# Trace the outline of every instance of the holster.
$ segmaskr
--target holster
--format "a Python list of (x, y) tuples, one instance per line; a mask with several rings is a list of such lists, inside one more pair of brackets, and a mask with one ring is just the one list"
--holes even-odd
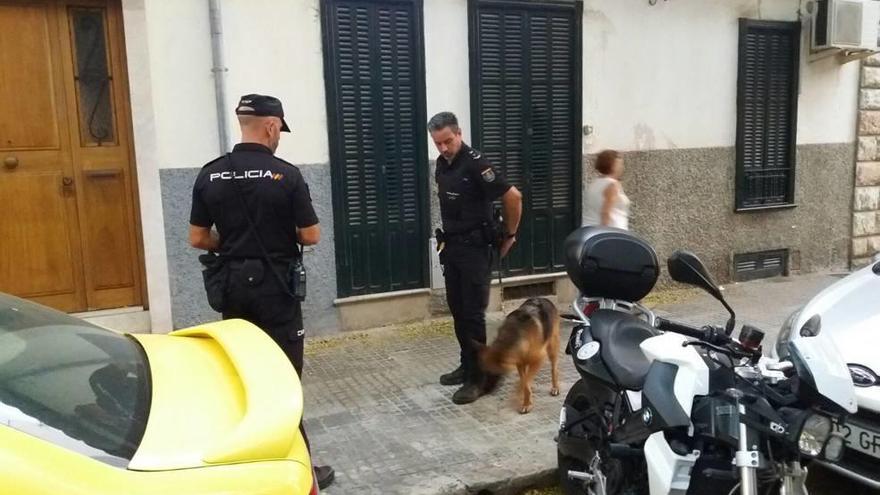
[(218, 312), (223, 312), (226, 306), (226, 297), (229, 279), (229, 267), (226, 259), (212, 252), (199, 255), (198, 260), (203, 266), (202, 274), (208, 302), (211, 308)]
[(503, 242), (506, 236), (506, 229), (504, 223), (502, 214), (500, 209), (496, 208), (494, 211), (491, 221), (483, 223), (482, 227), (484, 236), (488, 244), (494, 247), (499, 247)]

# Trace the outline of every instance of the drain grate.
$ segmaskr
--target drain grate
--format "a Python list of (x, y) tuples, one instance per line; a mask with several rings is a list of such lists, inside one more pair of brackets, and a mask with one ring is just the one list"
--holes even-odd
[(748, 253), (734, 254), (734, 280), (739, 281), (744, 281), (783, 275), (787, 275), (788, 271), (788, 255), (789, 251), (786, 249)]

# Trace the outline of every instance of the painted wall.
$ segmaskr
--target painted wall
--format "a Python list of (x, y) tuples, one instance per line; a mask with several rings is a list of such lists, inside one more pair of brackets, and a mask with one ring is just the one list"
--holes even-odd
[(151, 328), (157, 332), (167, 332), (173, 328), (173, 318), (171, 304), (172, 295), (169, 283), (165, 229), (159, 172), (159, 158), (153, 95), (153, 75), (150, 62), (148, 18), (144, 0), (122, 0), (123, 20), (125, 36), (130, 98), (132, 109), (134, 154), (137, 173), (138, 197), (140, 204), (141, 227), (144, 245), (147, 296), (150, 307)]
[[(676, 248), (690, 248), (699, 254), (720, 281), (730, 280), (733, 254), (783, 248), (791, 250), (791, 269), (807, 271), (844, 268), (847, 264), (851, 191), (859, 75), (858, 63), (842, 65), (833, 58), (808, 63), (809, 17), (803, 16), (797, 132), (798, 145), (795, 184), (795, 209), (734, 214), (736, 114), (739, 18), (798, 21), (803, 2), (796, 0), (669, 0), (656, 3), (586, 0), (584, 7), (584, 124), (592, 126), (594, 132), (583, 140), (586, 155), (611, 147), (626, 152), (627, 170), (622, 183), (632, 202), (631, 229), (650, 240), (663, 260)], [(593, 172), (586, 166), (586, 181)]]
[[(587, 153), (608, 147), (624, 150), (642, 150), (731, 146), (735, 143), (738, 18), (798, 21), (802, 0), (664, 0), (651, 7), (647, 2), (621, 2), (617, 0), (586, 0), (584, 4), (584, 35), (583, 92), (584, 124), (592, 126), (594, 133), (584, 141)], [(328, 157), (319, 0), (228, 0), (222, 3), (227, 71), (227, 115), (232, 141), (239, 136), (232, 111), (239, 96), (250, 91), (277, 95), (285, 104), (294, 135), (283, 140), (278, 155), (293, 163), (327, 163)], [(156, 74), (175, 74), (153, 80), (153, 93), (161, 168), (186, 167), (206, 161), (217, 153), (216, 112), (211, 65), (210, 33), (206, 2), (195, 0), (172, 1), (146, 0), (151, 70)], [(424, 0), (426, 63), (427, 115), (446, 109), (457, 113), (463, 125), (466, 139), (470, 137), (467, 0)], [(798, 137), (799, 144), (849, 142), (854, 140), (858, 73), (857, 64), (841, 65), (832, 58), (810, 63), (802, 55)], [(247, 14), (256, 11), (271, 11), (274, 15), (256, 17)]]
[[(797, 21), (801, 6), (801, 0), (661, 0), (653, 7), (646, 1), (586, 0), (584, 4), (583, 123), (593, 126), (593, 135), (584, 140), (585, 152), (594, 153), (606, 147), (624, 151), (734, 146), (736, 134), (736, 96), (739, 18)], [(798, 131), (798, 143), (841, 143), (854, 141), (858, 78), (858, 64), (841, 65), (832, 59), (812, 63), (806, 63), (807, 45), (802, 44)], [(809, 29), (804, 21), (803, 38), (805, 42)]]
[[(734, 213), (736, 151), (731, 147), (679, 149), (629, 152), (625, 154), (626, 171), (622, 180), (626, 191), (632, 202), (630, 228), (654, 245), (662, 264), (675, 249), (689, 249), (697, 254), (720, 284), (732, 280), (733, 254), (788, 248), (790, 255), (790, 270), (805, 273), (826, 270), (841, 270), (847, 267), (850, 242), (854, 143), (798, 145), (795, 184), (795, 208)], [(666, 282), (665, 265), (661, 271)]]
[[(250, 93), (271, 94), (283, 102), (293, 134), (283, 137), (277, 156), (296, 164), (325, 163), (329, 161), (318, 0), (297, 0), (281, 2), (270, 0), (228, 0), (221, 2), (227, 86), (226, 114), (231, 142), (236, 143), (240, 135), (233, 111), (240, 96)], [(160, 164), (161, 169), (199, 166), (217, 156), (219, 149), (208, 4), (200, 0), (146, 0), (147, 23), (151, 72), (159, 77), (153, 77), (153, 95)], [(253, 15), (254, 12), (272, 12), (272, 15)]]
[(149, 51), (149, 67), (152, 74), (152, 88), (156, 127), (158, 160), (160, 168), (193, 167), (204, 163), (219, 151), (212, 65), (211, 39), (207, 1), (187, 0), (170, 2), (159, 0), (145, 0), (146, 8)]
[[(319, 4), (319, 0), (295, 0), (281, 2), (277, 0), (227, 0), (222, 3), (226, 42), (225, 46), (228, 68), (228, 107), (231, 115), (240, 96), (249, 93), (269, 94), (280, 98), (285, 108), (286, 119), (292, 130), (292, 135), (283, 137), (277, 155), (294, 164), (324, 164), (329, 162), (329, 154)], [(230, 119), (230, 134), (235, 140), (239, 134), (233, 115)], [(252, 15), (256, 12), (271, 13), (271, 15)]]

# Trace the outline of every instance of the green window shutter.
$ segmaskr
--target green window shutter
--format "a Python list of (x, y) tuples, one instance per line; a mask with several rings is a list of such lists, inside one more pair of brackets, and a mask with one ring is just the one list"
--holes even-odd
[(326, 85), (328, 102), (336, 243), (338, 292), (341, 297), (424, 287), (426, 279), (426, 225), (424, 219), (426, 140), (424, 125), (424, 83), (421, 57), (420, 10), (415, 2), (340, 0), (327, 0), (323, 3)]
[(518, 244), (506, 261), (509, 276), (556, 271), (563, 268), (562, 242), (575, 226), (575, 216), (578, 210), (575, 188), (580, 186), (581, 137), (578, 131), (580, 126), (580, 42), (579, 5), (571, 2), (537, 2), (533, 4), (486, 0), (471, 0), (471, 72), (474, 145), (483, 152), (492, 163), (502, 169), (509, 181), (524, 193), (524, 209)]
[(800, 23), (757, 21), (742, 19), (740, 24), (737, 137), (737, 171), (736, 208), (740, 210), (793, 204), (796, 154), (797, 101), (799, 62)]
[(574, 49), (571, 42), (574, 37), (575, 22), (570, 15), (549, 11), (531, 14), (529, 27), (531, 106), (531, 202), (533, 229), (533, 268), (539, 271), (553, 271), (562, 267), (562, 242), (572, 229), (574, 212), (572, 165), (576, 159), (573, 148), (576, 130), (572, 89), (574, 78)]

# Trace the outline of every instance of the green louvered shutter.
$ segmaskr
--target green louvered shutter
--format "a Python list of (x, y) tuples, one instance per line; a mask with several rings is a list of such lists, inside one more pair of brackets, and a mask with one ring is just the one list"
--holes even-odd
[(558, 271), (563, 268), (562, 242), (575, 226), (581, 157), (580, 122), (580, 79), (579, 75), (580, 5), (573, 2), (522, 3), (484, 0), (471, 0), (471, 73), (474, 146), (482, 151), (492, 163), (502, 169), (510, 182), (524, 192), (524, 211), (518, 244), (507, 260), (508, 275), (518, 275)]
[(426, 287), (427, 278), (425, 205), (427, 164), (420, 4), (414, 1), (326, 0), (322, 5), (324, 21), (325, 69), (332, 168), (338, 292), (341, 297)]

